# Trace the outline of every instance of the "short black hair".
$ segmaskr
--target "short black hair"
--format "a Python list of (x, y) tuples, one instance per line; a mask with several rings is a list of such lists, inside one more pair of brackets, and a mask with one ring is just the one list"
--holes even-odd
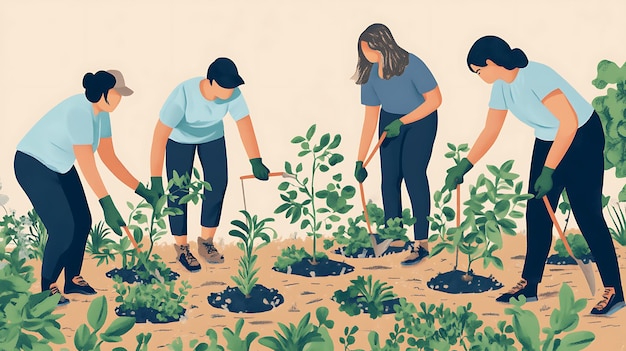
[(220, 57), (210, 64), (207, 71), (207, 79), (211, 82), (216, 81), (218, 85), (224, 88), (231, 89), (235, 88), (240, 85), (245, 83), (244, 81), (238, 73), (237, 68), (235, 64), (230, 58)]
[(108, 91), (114, 87), (116, 83), (116, 78), (110, 73), (100, 70), (102, 71), (98, 71), (94, 74), (90, 72), (85, 74), (83, 78), (82, 84), (85, 89), (85, 95), (88, 100), (93, 103), (98, 102), (103, 95), (108, 105)]
[(516, 68), (522, 68), (528, 66), (528, 59), (523, 51), (519, 48), (511, 49), (508, 43), (499, 37), (490, 35), (482, 37), (475, 42), (469, 51), (467, 58), (467, 65), (472, 72), (471, 65), (482, 67), (487, 65), (486, 60), (489, 59), (497, 65), (505, 68), (509, 70)]

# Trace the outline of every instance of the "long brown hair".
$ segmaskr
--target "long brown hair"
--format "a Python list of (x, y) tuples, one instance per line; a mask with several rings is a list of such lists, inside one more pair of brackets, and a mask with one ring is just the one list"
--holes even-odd
[(381, 52), (383, 59), (383, 79), (390, 79), (391, 77), (401, 75), (409, 62), (409, 56), (408, 52), (399, 46), (394, 39), (392, 34), (388, 27), (383, 24), (376, 23), (367, 27), (360, 35), (357, 43), (358, 59), (356, 71), (353, 77), (358, 85), (365, 84), (368, 80), (373, 64), (367, 60), (362, 51), (361, 42), (366, 42), (370, 48)]

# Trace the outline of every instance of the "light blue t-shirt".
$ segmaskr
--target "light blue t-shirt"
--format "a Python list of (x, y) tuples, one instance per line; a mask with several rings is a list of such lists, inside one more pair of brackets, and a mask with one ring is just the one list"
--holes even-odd
[(434, 77), (423, 61), (413, 54), (409, 54), (409, 62), (404, 71), (400, 76), (394, 76), (388, 80), (381, 78), (378, 74), (378, 64), (374, 63), (371, 70), (368, 81), (361, 85), (361, 104), (369, 106), (377, 106), (382, 105), (383, 110), (390, 113), (401, 114), (407, 114), (421, 105), (424, 101), (423, 94), (428, 92), (437, 87), (437, 83)]
[(534, 129), (536, 138), (547, 141), (554, 141), (560, 122), (547, 108), (542, 102), (547, 95), (557, 89), (561, 90), (573, 108), (577, 115), (579, 127), (585, 124), (593, 113), (593, 108), (573, 87), (551, 68), (543, 64), (535, 62), (530, 62), (527, 66), (520, 69), (514, 81), (509, 84), (500, 79), (493, 83), (489, 104), (490, 108), (501, 110), (509, 110), (521, 121)]
[(30, 130), (17, 145), (17, 150), (22, 152), (36, 159), (53, 171), (63, 174), (68, 172), (76, 160), (73, 148), (74, 145), (92, 145), (94, 153), (97, 149), (101, 138), (112, 137), (109, 112), (101, 112), (95, 117), (92, 103), (87, 100), (84, 94), (79, 94), (68, 98), (60, 103), (44, 115)]
[(176, 87), (167, 99), (160, 112), (160, 121), (167, 126), (173, 128), (169, 138), (176, 142), (186, 144), (199, 144), (209, 142), (223, 137), (224, 133), (223, 119), (228, 112), (235, 121), (237, 121), (249, 115), (248, 107), (239, 88), (235, 88), (230, 98), (225, 100), (218, 99), (211, 101), (203, 97), (200, 90), (200, 83), (203, 77), (197, 77), (185, 81)]

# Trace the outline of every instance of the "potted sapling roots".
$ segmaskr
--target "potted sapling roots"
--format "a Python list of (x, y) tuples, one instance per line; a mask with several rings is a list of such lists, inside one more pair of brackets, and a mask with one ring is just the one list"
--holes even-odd
[[(449, 206), (453, 192), (444, 193), (437, 191), (433, 195), (436, 209), (440, 211), (427, 219), (431, 222), (431, 229), (437, 233), (429, 237), (429, 242), (437, 242), (429, 254), (432, 258), (445, 250), (456, 255), (453, 271), (439, 274), (428, 282), (427, 286), (432, 289), (450, 293), (477, 293), (500, 289), (503, 285), (492, 276), (486, 277), (475, 274), (472, 268), (473, 262), (482, 261), (485, 269), (490, 265), (502, 270), (504, 266), (501, 259), (494, 254), (503, 247), (502, 233), (515, 236), (517, 225), (514, 220), (524, 216), (520, 209), (525, 207), (525, 201), (534, 195), (522, 193), (523, 182), (513, 182), (520, 176), (512, 172), (513, 160), (505, 161), (500, 167), (486, 165), (490, 175), (480, 174), (475, 185), (469, 185), (469, 200), (463, 201), (464, 208), (462, 212), (465, 218), (458, 226), (449, 225), (460, 214)], [(450, 150), (445, 156), (459, 162), (462, 154), (469, 150), (466, 143), (458, 146), (448, 143)], [(459, 269), (459, 254), (465, 255), (466, 265), (463, 270)]]
[(335, 173), (329, 181), (323, 187), (323, 177), (329, 173), (335, 166), (344, 160), (343, 156), (335, 151), (341, 142), (341, 136), (337, 134), (332, 137), (329, 133), (323, 134), (319, 139), (313, 140), (316, 130), (316, 125), (312, 125), (307, 131), (305, 136), (295, 136), (290, 143), (299, 145), (301, 150), (297, 155), (301, 158), (308, 158), (310, 162), (310, 170), (305, 173), (304, 163), (298, 163), (295, 167), (289, 162), (285, 162), (285, 173), (292, 176), (290, 180), (281, 183), (278, 188), (282, 192), (280, 196), (283, 202), (274, 212), (278, 214), (283, 212), (292, 224), (299, 222), (301, 230), (306, 230), (308, 236), (312, 238), (312, 250), (309, 254), (304, 248), (298, 249), (293, 245), (284, 249), (274, 265), (274, 271), (311, 277), (328, 276), (334, 276), (352, 272), (354, 267), (345, 263), (332, 260), (323, 252), (318, 250), (318, 241), (322, 236), (321, 229), (328, 231), (332, 230), (334, 224), (341, 220), (340, 215), (344, 215), (354, 207), (347, 202), (354, 197), (356, 190), (353, 186), (341, 186), (342, 173)]
[[(341, 246), (334, 253), (353, 258), (372, 258), (376, 257), (365, 221), (365, 217), (362, 212), (360, 215), (354, 218), (348, 218), (348, 225), (340, 225), (333, 233), (333, 238), (324, 240), (324, 248), (329, 250), (335, 243)], [(380, 256), (401, 252), (410, 249), (410, 240), (407, 235), (407, 226), (415, 225), (416, 219), (411, 214), (410, 209), (404, 209), (402, 213), (402, 217), (391, 218), (385, 223), (384, 210), (380, 208), (375, 204), (371, 202), (366, 205), (370, 220), (374, 226), (377, 237), (377, 241), (390, 239), (392, 241), (388, 248)]]
[[(266, 224), (275, 220), (271, 218), (259, 219), (256, 215), (252, 216), (246, 210), (239, 211), (244, 215), (246, 222), (235, 220), (231, 222), (237, 229), (230, 230), (229, 235), (242, 240), (236, 244), (243, 254), (239, 261), (238, 275), (230, 277), (235, 283), (237, 287), (227, 287), (223, 292), (211, 293), (208, 297), (208, 301), (211, 306), (227, 310), (231, 312), (241, 312), (252, 313), (269, 311), (285, 302), (283, 296), (275, 289), (270, 289), (257, 283), (258, 279), (257, 274), (260, 269), (255, 267), (258, 256), (255, 252), (270, 243), (272, 237), (277, 238), (277, 232)], [(258, 240), (262, 242), (257, 245)]]

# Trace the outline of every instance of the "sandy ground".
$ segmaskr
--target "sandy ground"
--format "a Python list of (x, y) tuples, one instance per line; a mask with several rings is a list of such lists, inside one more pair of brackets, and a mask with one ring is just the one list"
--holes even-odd
[[(494, 303), (496, 297), (518, 281), (521, 272), (525, 247), (525, 236), (521, 234), (515, 237), (505, 236), (505, 249), (496, 254), (504, 260), (505, 272), (491, 268), (484, 270), (478, 265), (475, 273), (487, 276), (491, 273), (506, 286), (502, 289), (480, 294), (447, 294), (426, 288), (426, 282), (440, 272), (452, 270), (453, 256), (444, 253), (412, 267), (402, 267), (399, 263), (406, 253), (367, 259), (344, 259), (348, 263), (356, 267), (354, 272), (344, 276), (309, 278), (279, 273), (270, 269), (282, 247), (293, 244), (309, 248), (310, 244), (299, 239), (274, 242), (259, 251), (260, 283), (269, 288), (276, 288), (285, 298), (285, 303), (271, 311), (258, 314), (237, 314), (211, 307), (206, 300), (209, 293), (223, 291), (227, 285), (235, 286), (229, 277), (236, 272), (240, 252), (233, 244), (222, 249), (226, 258), (225, 263), (218, 265), (203, 264), (201, 272), (192, 274), (184, 272), (182, 267), (174, 260), (174, 252), (172, 246), (159, 246), (156, 250), (175, 271), (181, 273), (181, 278), (189, 281), (192, 286), (188, 301), (186, 320), (167, 324), (137, 324), (119, 345), (134, 350), (136, 345), (135, 336), (142, 332), (153, 332), (149, 350), (165, 349), (177, 336), (181, 336), (186, 344), (193, 338), (206, 340), (205, 331), (209, 328), (217, 329), (221, 344), (227, 345), (221, 334), (224, 327), (233, 328), (239, 318), (245, 318), (243, 334), (257, 330), (262, 336), (273, 335), (277, 322), (288, 323), (297, 323), (307, 311), (314, 315), (316, 307), (327, 306), (330, 310), (330, 318), (336, 323), (331, 335), (336, 342), (336, 350), (343, 349), (338, 342), (345, 326), (358, 325), (357, 341), (353, 348), (370, 349), (366, 337), (370, 330), (377, 330), (383, 339), (392, 330), (395, 320), (393, 315), (386, 315), (378, 319), (370, 319), (366, 314), (352, 317), (338, 310), (338, 305), (330, 299), (336, 289), (345, 289), (351, 279), (355, 279), (359, 275), (372, 275), (391, 284), (395, 293), (413, 303), (444, 303), (448, 308), (472, 302), (473, 309), (486, 324), (494, 326), (499, 319), (511, 320), (504, 313), (505, 305)], [(596, 339), (587, 350), (626, 350), (626, 340), (618, 336), (626, 324), (626, 310), (622, 310), (611, 317), (593, 317), (587, 314), (602, 294), (601, 281), (596, 269), (597, 292), (595, 297), (591, 296), (582, 274), (576, 266), (547, 266), (542, 284), (539, 290), (539, 301), (524, 306), (538, 314), (542, 327), (548, 325), (550, 313), (558, 304), (558, 293), (562, 283), (566, 282), (573, 288), (576, 298), (589, 299), (577, 330), (588, 330), (594, 332)], [(66, 315), (60, 319), (68, 347), (72, 346), (74, 332), (79, 325), (86, 322), (86, 311), (93, 296), (67, 295), (72, 300), (69, 305), (58, 308), (58, 312)], [(102, 294), (106, 296), (109, 304), (109, 324), (114, 314), (113, 309), (116, 305), (113, 281), (105, 277), (104, 273), (118, 265), (114, 263), (97, 267), (94, 259), (86, 258), (82, 275)], [(621, 272), (626, 272), (626, 249), (617, 247)], [(267, 350), (255, 341), (250, 350)], [(40, 262), (32, 262), (38, 275)], [(330, 254), (331, 259), (342, 260), (342, 256)], [(112, 349), (114, 344), (105, 344), (103, 350)]]

